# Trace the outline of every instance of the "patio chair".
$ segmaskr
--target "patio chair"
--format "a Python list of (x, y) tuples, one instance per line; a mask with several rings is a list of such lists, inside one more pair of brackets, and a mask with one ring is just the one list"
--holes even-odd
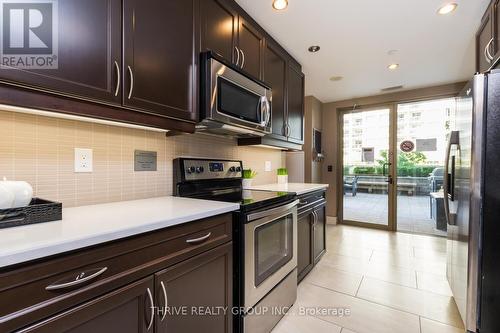
[(345, 179), (344, 177), (343, 185), (344, 191), (344, 195), (348, 192), (350, 192), (354, 198), (357, 195), (358, 183), (359, 176), (354, 176), (351, 181), (347, 181), (346, 177)]
[(436, 168), (430, 173), (428, 178), (429, 182), (429, 188), (430, 192), (438, 192), (442, 186), (443, 184), (444, 168), (440, 167)]

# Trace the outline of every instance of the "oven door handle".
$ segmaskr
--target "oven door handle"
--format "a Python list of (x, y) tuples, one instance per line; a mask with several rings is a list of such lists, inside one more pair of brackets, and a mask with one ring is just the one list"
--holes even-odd
[(286, 205), (256, 213), (250, 214), (246, 217), (248, 222), (252, 221), (269, 216), (279, 214), (287, 211), (291, 209), (296, 206), (299, 202), (299, 200), (296, 200)]

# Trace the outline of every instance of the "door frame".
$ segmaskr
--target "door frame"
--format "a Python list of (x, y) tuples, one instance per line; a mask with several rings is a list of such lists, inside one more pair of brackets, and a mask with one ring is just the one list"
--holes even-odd
[[(337, 184), (340, 184), (337, 188), (337, 211), (338, 223), (340, 224), (392, 231), (397, 231), (397, 187), (396, 166), (397, 150), (396, 152), (397, 138), (397, 107), (398, 103), (382, 103), (357, 108), (356, 105), (352, 108), (338, 108), (338, 145), (337, 149), (338, 153), (337, 166)], [(388, 204), (387, 215), (388, 213), (387, 225), (378, 224), (359, 221), (343, 220), (343, 199), (344, 195), (343, 178), (343, 161), (344, 141), (343, 137), (344, 127), (343, 116), (348, 113), (380, 110), (383, 109), (389, 109), (389, 136), (388, 159), (390, 164), (388, 170), (388, 176), (392, 178), (392, 184), (388, 182)]]

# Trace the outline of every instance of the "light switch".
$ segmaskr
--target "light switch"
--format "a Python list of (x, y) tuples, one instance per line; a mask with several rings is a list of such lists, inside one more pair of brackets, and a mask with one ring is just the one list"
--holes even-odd
[(91, 149), (79, 148), (75, 148), (75, 172), (78, 173), (89, 173), (93, 172), (93, 150)]
[(265, 171), (268, 172), (272, 171), (272, 165), (271, 161), (265, 161)]

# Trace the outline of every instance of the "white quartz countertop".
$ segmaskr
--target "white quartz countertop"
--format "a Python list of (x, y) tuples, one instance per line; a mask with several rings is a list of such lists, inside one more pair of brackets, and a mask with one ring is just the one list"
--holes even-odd
[(155, 198), (78, 207), (63, 209), (63, 220), (4, 229), (0, 229), (0, 267), (3, 267), (86, 247), (184, 223), (233, 211), (239, 209), (239, 204), (177, 197), (161, 197)]
[(318, 190), (325, 189), (329, 186), (328, 184), (306, 183), (293, 183), (279, 184), (275, 183), (275, 184), (258, 185), (250, 187), (253, 190), (278, 191), (279, 192), (293, 192), (297, 194), (297, 195), (301, 195), (306, 193), (313, 192)]

